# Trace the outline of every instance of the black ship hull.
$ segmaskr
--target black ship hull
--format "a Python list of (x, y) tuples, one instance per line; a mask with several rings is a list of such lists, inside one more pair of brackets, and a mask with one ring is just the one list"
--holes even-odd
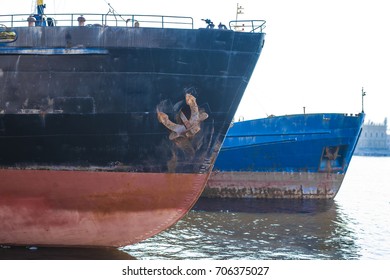
[(223, 140), (261, 52), (264, 41), (264, 33), (233, 32), (229, 30), (94, 27), (47, 27), (11, 28), (17, 35), (15, 42), (0, 43), (0, 224), (0, 244), (59, 246), (121, 246), (145, 239), (165, 229), (177, 221), (192, 207), (203, 190)]
[[(232, 118), (243, 94), (261, 50), (264, 33), (252, 34), (213, 30), (117, 29), (91, 28), (87, 34), (78, 27), (49, 29), (47, 28), (17, 29), (19, 43), (14, 47), (0, 49), (1, 60), (0, 141), (0, 165), (4, 167), (31, 168), (69, 167), (114, 169), (119, 165), (128, 171), (141, 172), (199, 172), (202, 167), (206, 173), (211, 168), (204, 165), (203, 158), (214, 159)], [(167, 114), (173, 122), (179, 110), (185, 108), (185, 93), (191, 93), (196, 99), (198, 106), (207, 112), (210, 117), (204, 121), (201, 137), (195, 147), (189, 147), (179, 152), (178, 163), (173, 170), (169, 170), (167, 162), (171, 161), (173, 144), (167, 137), (167, 130), (157, 119), (156, 109)], [(188, 152), (192, 155), (201, 154), (199, 162), (195, 158), (190, 163), (184, 154), (182, 163), (179, 154)]]

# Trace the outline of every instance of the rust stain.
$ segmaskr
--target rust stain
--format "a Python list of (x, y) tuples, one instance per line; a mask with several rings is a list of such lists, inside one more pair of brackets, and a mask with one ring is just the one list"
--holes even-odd
[(255, 172), (251, 173), (245, 172), (213, 172), (210, 177), (206, 186), (205, 190), (202, 194), (203, 197), (236, 198), (242, 198), (273, 199), (277, 198), (300, 199), (330, 199), (335, 196), (344, 178), (344, 174), (320, 173), (307, 173), (303, 172), (291, 173), (277, 173)]

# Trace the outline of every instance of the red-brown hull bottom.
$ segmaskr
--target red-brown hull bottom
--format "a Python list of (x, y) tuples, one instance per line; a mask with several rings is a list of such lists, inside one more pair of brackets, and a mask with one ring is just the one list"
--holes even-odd
[(341, 185), (345, 175), (344, 174), (324, 173), (302, 172), (285, 173), (283, 172), (213, 172), (208, 181), (202, 196), (213, 198), (231, 198), (286, 199), (331, 199), (335, 197)]
[(60, 246), (103, 246), (118, 247), (135, 243), (150, 237), (168, 228), (184, 216), (191, 208), (202, 192), (209, 174), (134, 173), (98, 172), (30, 170), (0, 170), (0, 244), (19, 245)]

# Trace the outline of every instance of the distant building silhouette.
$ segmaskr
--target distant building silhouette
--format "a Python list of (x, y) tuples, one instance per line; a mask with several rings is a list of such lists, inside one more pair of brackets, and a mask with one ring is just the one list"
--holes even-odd
[(387, 117), (383, 123), (378, 124), (370, 121), (364, 124), (362, 129), (362, 133), (361, 135), (355, 151), (355, 155), (378, 156), (390, 156), (390, 135), (387, 134)]

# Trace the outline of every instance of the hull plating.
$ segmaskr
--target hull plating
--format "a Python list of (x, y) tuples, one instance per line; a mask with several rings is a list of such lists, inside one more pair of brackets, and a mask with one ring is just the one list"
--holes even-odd
[(207, 178), (206, 174), (119, 173), (109, 172), (51, 171), (23, 170), (0, 170), (2, 185), (0, 192), (0, 219), (1, 223), (0, 238), (0, 244), (24, 245), (61, 246), (112, 246), (116, 247), (134, 243), (150, 237), (167, 228), (182, 218), (193, 205), (201, 193)]
[(150, 28), (94, 27), (42, 27), (20, 28), (11, 28), (17, 35), (16, 41), (0, 45), (0, 244), (60, 246), (120, 246), (134, 243), (158, 233), (173, 224), (189, 210), (202, 192), (225, 135), (259, 57), (264, 41), (264, 34), (202, 29), (197, 30)]
[(275, 117), (235, 123), (229, 131), (215, 164), (213, 172), (208, 182), (203, 196), (210, 197), (232, 197), (275, 198), (319, 198), (323, 199), (334, 198), (340, 187), (347, 170), (359, 137), (364, 119), (364, 113), (356, 116), (348, 116), (341, 114), (312, 114)]

